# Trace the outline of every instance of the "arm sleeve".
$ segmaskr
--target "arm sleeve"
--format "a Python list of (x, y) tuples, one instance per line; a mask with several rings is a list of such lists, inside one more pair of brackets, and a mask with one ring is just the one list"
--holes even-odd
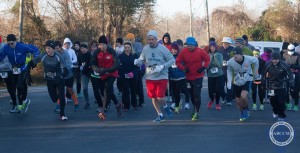
[(47, 53), (42, 53), (44, 54), (41, 54), (33, 59), (31, 60), (36, 64), (38, 63), (41, 62), (42, 57)]
[(222, 66), (223, 60), (223, 56), (224, 55), (220, 54), (218, 59), (219, 59), (218, 63), (219, 61), (218, 66), (218, 68), (221, 69), (223, 68), (223, 64)]
[(32, 47), (30, 47), (26, 46), (26, 51), (27, 53), (31, 53), (35, 59), (37, 57), (41, 54), (40, 53), (38, 47), (32, 45)]
[(204, 61), (204, 65), (203, 65), (205, 68), (208, 67), (209, 63), (210, 65), (210, 56), (204, 52), (202, 52), (202, 60)]
[(289, 83), (289, 84), (293, 86), (294, 84), (294, 79), (295, 79), (292, 72), (290, 68), (286, 63), (282, 62), (283, 66), (286, 71), (288, 77)]
[(99, 68), (98, 66), (97, 59), (97, 55), (99, 52), (99, 50), (96, 50), (91, 56), (90, 66), (92, 69), (94, 71)]
[(106, 68), (106, 72), (110, 73), (114, 71), (118, 70), (119, 66), (120, 66), (120, 62), (118, 57), (116, 53), (117, 52), (111, 52), (113, 57), (113, 61), (114, 63), (112, 67), (108, 68)]
[(0, 69), (3, 70), (4, 69), (11, 68), (11, 64), (9, 62), (8, 57), (6, 57), (0, 62), (4, 64), (0, 64)]
[(164, 55), (166, 59), (167, 62), (166, 62), (162, 65), (166, 68), (170, 67), (174, 62), (175, 64), (175, 60), (171, 52), (169, 51), (164, 51)]
[(184, 52), (182, 52), (180, 53), (179, 54), (176, 59), (176, 63), (177, 67), (181, 70), (184, 70), (185, 69), (185, 65), (184, 67), (182, 63), (183, 63), (183, 54), (182, 53)]
[(254, 57), (252, 57), (252, 62), (254, 65), (254, 75), (253, 73), (254, 79), (255, 79), (259, 77), (258, 68), (259, 70), (259, 63), (258, 58)]
[(232, 83), (233, 73), (233, 69), (230, 63), (229, 62), (227, 69), (227, 83)]

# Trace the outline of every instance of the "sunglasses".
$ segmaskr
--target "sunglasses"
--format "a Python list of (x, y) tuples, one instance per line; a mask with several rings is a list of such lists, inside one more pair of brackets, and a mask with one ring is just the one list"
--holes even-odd
[(10, 43), (7, 44), (10, 45), (14, 45), (14, 41)]

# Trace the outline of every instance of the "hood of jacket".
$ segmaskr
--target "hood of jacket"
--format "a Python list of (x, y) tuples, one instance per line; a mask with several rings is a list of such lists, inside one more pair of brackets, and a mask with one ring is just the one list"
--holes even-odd
[[(72, 48), (73, 45), (70, 39), (69, 38), (65, 38), (63, 44), (67, 43), (68, 41), (70, 44), (70, 48), (68, 49)], [(62, 48), (67, 49), (65, 47)]]

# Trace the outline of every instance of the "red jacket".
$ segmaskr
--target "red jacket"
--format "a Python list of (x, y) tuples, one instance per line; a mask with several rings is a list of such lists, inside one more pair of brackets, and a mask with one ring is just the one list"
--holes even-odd
[[(210, 62), (210, 58), (209, 56), (204, 50), (197, 47), (192, 51), (191, 51), (187, 48), (183, 48), (176, 59), (176, 64), (178, 67), (178, 68), (182, 70), (189, 69), (189, 71), (186, 75), (187, 80), (195, 80), (195, 79), (204, 77), (204, 72), (200, 73), (199, 73), (196, 71), (204, 66), (206, 68), (209, 64)], [(203, 64), (204, 62), (204, 65)]]
[(163, 44), (170, 52), (172, 50), (171, 45), (172, 44)]

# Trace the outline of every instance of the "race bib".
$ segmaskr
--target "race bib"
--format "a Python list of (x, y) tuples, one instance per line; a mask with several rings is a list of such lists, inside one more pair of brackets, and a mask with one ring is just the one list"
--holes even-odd
[(55, 78), (56, 77), (56, 73), (51, 72), (47, 72), (46, 75), (47, 77), (51, 78)]
[(212, 74), (218, 73), (218, 67), (212, 67), (210, 70)]
[(249, 75), (248, 73), (241, 72), (236, 74), (235, 75), (234, 80), (234, 84), (239, 85), (237, 86), (242, 86), (243, 85), (248, 81)]
[(223, 66), (227, 66), (228, 64), (228, 62), (227, 61), (223, 61)]
[(14, 68), (13, 69), (13, 74), (20, 74), (21, 73), (21, 69), (16, 67)]
[(6, 72), (0, 72), (1, 79), (2, 78), (8, 78), (8, 73)]
[(274, 90), (268, 90), (268, 96), (275, 96), (275, 94)]

